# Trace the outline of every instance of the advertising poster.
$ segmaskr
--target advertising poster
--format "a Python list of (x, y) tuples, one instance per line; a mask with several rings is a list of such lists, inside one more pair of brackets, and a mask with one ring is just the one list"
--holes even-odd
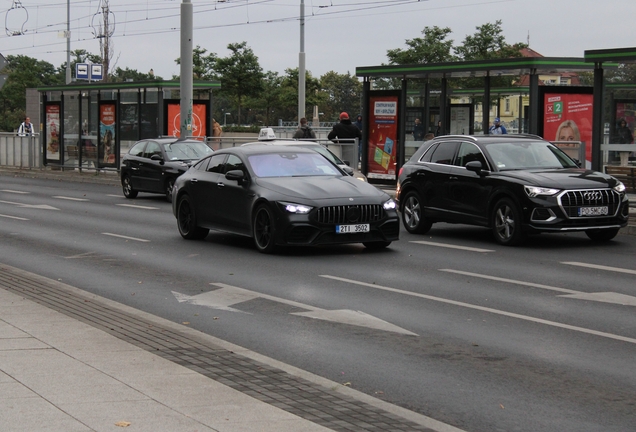
[[(198, 104), (193, 104), (192, 129), (189, 136), (200, 137), (206, 137), (206, 122), (207, 108), (205, 104)], [(180, 137), (180, 104), (176, 103), (169, 103), (168, 108), (167, 121), (168, 135)]]
[(544, 139), (551, 141), (580, 141), (585, 143), (586, 147), (586, 167), (591, 167), (592, 151), (591, 145), (592, 135), (593, 103), (593, 94), (565, 93), (546, 93), (544, 95), (544, 111), (543, 134)]
[(60, 161), (60, 139), (59, 135), (60, 121), (60, 104), (55, 104), (53, 105), (47, 105), (45, 109), (46, 145), (46, 159)]
[(370, 101), (368, 137), (368, 177), (379, 179), (395, 179), (396, 175), (396, 167), (398, 120), (398, 96), (371, 96)]
[(98, 150), (99, 164), (101, 166), (115, 166), (116, 162), (115, 149), (116, 127), (116, 105), (109, 103), (100, 104), (99, 113), (99, 146)]

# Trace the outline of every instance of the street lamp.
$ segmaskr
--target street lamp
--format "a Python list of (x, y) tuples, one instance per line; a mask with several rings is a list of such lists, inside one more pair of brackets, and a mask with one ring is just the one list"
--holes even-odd
[(232, 114), (230, 113), (225, 113), (224, 116), (224, 125), (225, 127), (227, 123), (226, 122), (227, 116)]

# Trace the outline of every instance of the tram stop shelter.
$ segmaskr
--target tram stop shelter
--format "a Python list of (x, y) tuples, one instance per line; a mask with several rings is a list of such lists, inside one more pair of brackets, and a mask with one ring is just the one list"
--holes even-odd
[[(539, 135), (559, 144), (558, 129), (563, 122), (573, 119), (578, 122), (579, 134), (566, 146), (575, 146), (586, 166), (600, 170), (614, 147), (600, 147), (610, 144), (614, 136), (612, 125), (619, 116), (628, 116), (632, 132), (636, 123), (634, 110), (636, 83), (624, 84), (616, 88), (604, 81), (604, 71), (618, 68), (620, 63), (636, 62), (636, 48), (619, 49), (585, 51), (585, 57), (577, 58), (526, 57), (477, 61), (381, 66), (356, 67), (356, 76), (363, 78), (363, 92), (362, 171), (371, 179), (395, 181), (400, 168), (413, 152), (411, 134), (414, 118), (421, 118), (425, 131), (439, 134), (486, 134), (495, 117), (504, 117), (510, 99), (517, 104), (517, 111), (511, 123), (515, 124), (514, 132)], [(377, 90), (379, 82), (391, 82), (393, 90)], [(632, 89), (632, 93), (626, 96), (624, 91)]]
[[(43, 164), (51, 166), (58, 166), (62, 168), (89, 168), (118, 170), (120, 165), (120, 154), (125, 153), (137, 140), (162, 136), (180, 136), (180, 81), (150, 81), (145, 82), (91, 83), (78, 83), (38, 88), (40, 102), (41, 144), (43, 148)], [(192, 136), (203, 138), (212, 135), (212, 91), (221, 87), (220, 82), (194, 82), (193, 87), (193, 101)]]

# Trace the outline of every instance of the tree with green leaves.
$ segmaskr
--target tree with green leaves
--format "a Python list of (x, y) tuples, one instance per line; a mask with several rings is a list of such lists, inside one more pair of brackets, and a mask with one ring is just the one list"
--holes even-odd
[(156, 80), (161, 81), (162, 77), (156, 76), (152, 72), (144, 73), (138, 71), (127, 67), (123, 69), (118, 66), (114, 72), (110, 74), (110, 82), (142, 81), (151, 81)]
[[(217, 79), (215, 72), (215, 66), (218, 58), (215, 53), (206, 54), (208, 50), (197, 45), (193, 50), (193, 80), (208, 81)], [(175, 62), (180, 65), (180, 58), (176, 58)], [(173, 79), (179, 79), (179, 76), (173, 76)]]
[(26, 115), (26, 89), (49, 85), (62, 84), (64, 81), (57, 76), (55, 68), (52, 64), (22, 55), (13, 56), (13, 55), (6, 56), (7, 64), (2, 73), (8, 75), (5, 84), (0, 91), (0, 131), (14, 131), (24, 119)]
[[(422, 32), (424, 36), (420, 38), (408, 39), (405, 42), (408, 47), (407, 49), (398, 49), (387, 50), (387, 55), (390, 65), (425, 64), (455, 61), (458, 58), (451, 53), (453, 46), (453, 40), (447, 37), (453, 32), (449, 27), (441, 28), (437, 26), (430, 27), (426, 26)], [(399, 78), (383, 78), (376, 81), (376, 88), (385, 90), (398, 89), (402, 86)], [(419, 88), (422, 84), (416, 81), (411, 84), (413, 89)], [(439, 80), (430, 81), (433, 87), (439, 87)]]
[(477, 31), (474, 35), (468, 35), (460, 46), (455, 47), (454, 51), (461, 61), (481, 60), (511, 58), (517, 58), (522, 56), (521, 49), (527, 47), (527, 44), (520, 43), (508, 44), (505, 39), (501, 25), (502, 21), (498, 20), (494, 23), (489, 23), (476, 27)]
[(270, 126), (274, 124), (274, 120), (280, 116), (281, 94), (281, 85), (284, 79), (276, 72), (269, 71), (264, 74), (262, 85), (262, 90), (257, 96), (248, 98), (249, 106), (253, 108), (256, 112), (255, 117), (256, 121), (263, 125)]
[(321, 107), (325, 119), (336, 120), (340, 112), (345, 111), (349, 113), (351, 118), (355, 118), (357, 114), (361, 113), (362, 101), (362, 84), (358, 78), (354, 75), (346, 74), (341, 74), (331, 71), (321, 76), (320, 81), (320, 92), (324, 95), (325, 105)]
[[(281, 84), (281, 92), (280, 101), (281, 99), (282, 118), (298, 120), (298, 92), (299, 72), (299, 68), (289, 68), (285, 70), (286, 75), (283, 78)], [(305, 92), (306, 96), (305, 117), (312, 118), (307, 113), (312, 113), (311, 108), (315, 105), (321, 106), (322, 98), (320, 94), (320, 82), (318, 78), (313, 77), (309, 71), (305, 71)], [(307, 107), (310, 107), (308, 112)]]
[(226, 47), (232, 52), (228, 57), (217, 58), (214, 64), (214, 70), (221, 83), (221, 92), (230, 98), (238, 108), (237, 121), (240, 125), (241, 117), (241, 109), (245, 98), (258, 95), (262, 89), (263, 83), (263, 73), (257, 57), (252, 50), (247, 46), (247, 42), (231, 43)]
[(455, 60), (455, 57), (450, 53), (453, 46), (453, 40), (447, 39), (448, 35), (452, 32), (450, 28), (430, 27), (426, 26), (422, 32), (424, 38), (416, 38), (404, 41), (409, 49), (393, 49), (387, 51), (387, 56), (389, 60), (389, 64), (397, 65), (414, 64), (421, 64), (447, 62)]

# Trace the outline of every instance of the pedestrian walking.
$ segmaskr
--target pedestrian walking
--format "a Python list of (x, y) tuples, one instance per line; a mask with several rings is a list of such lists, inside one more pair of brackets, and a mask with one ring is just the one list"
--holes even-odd
[(300, 125), (296, 132), (294, 133), (293, 138), (296, 139), (316, 139), (316, 135), (314, 131), (309, 127), (307, 119), (304, 117), (300, 119)]

